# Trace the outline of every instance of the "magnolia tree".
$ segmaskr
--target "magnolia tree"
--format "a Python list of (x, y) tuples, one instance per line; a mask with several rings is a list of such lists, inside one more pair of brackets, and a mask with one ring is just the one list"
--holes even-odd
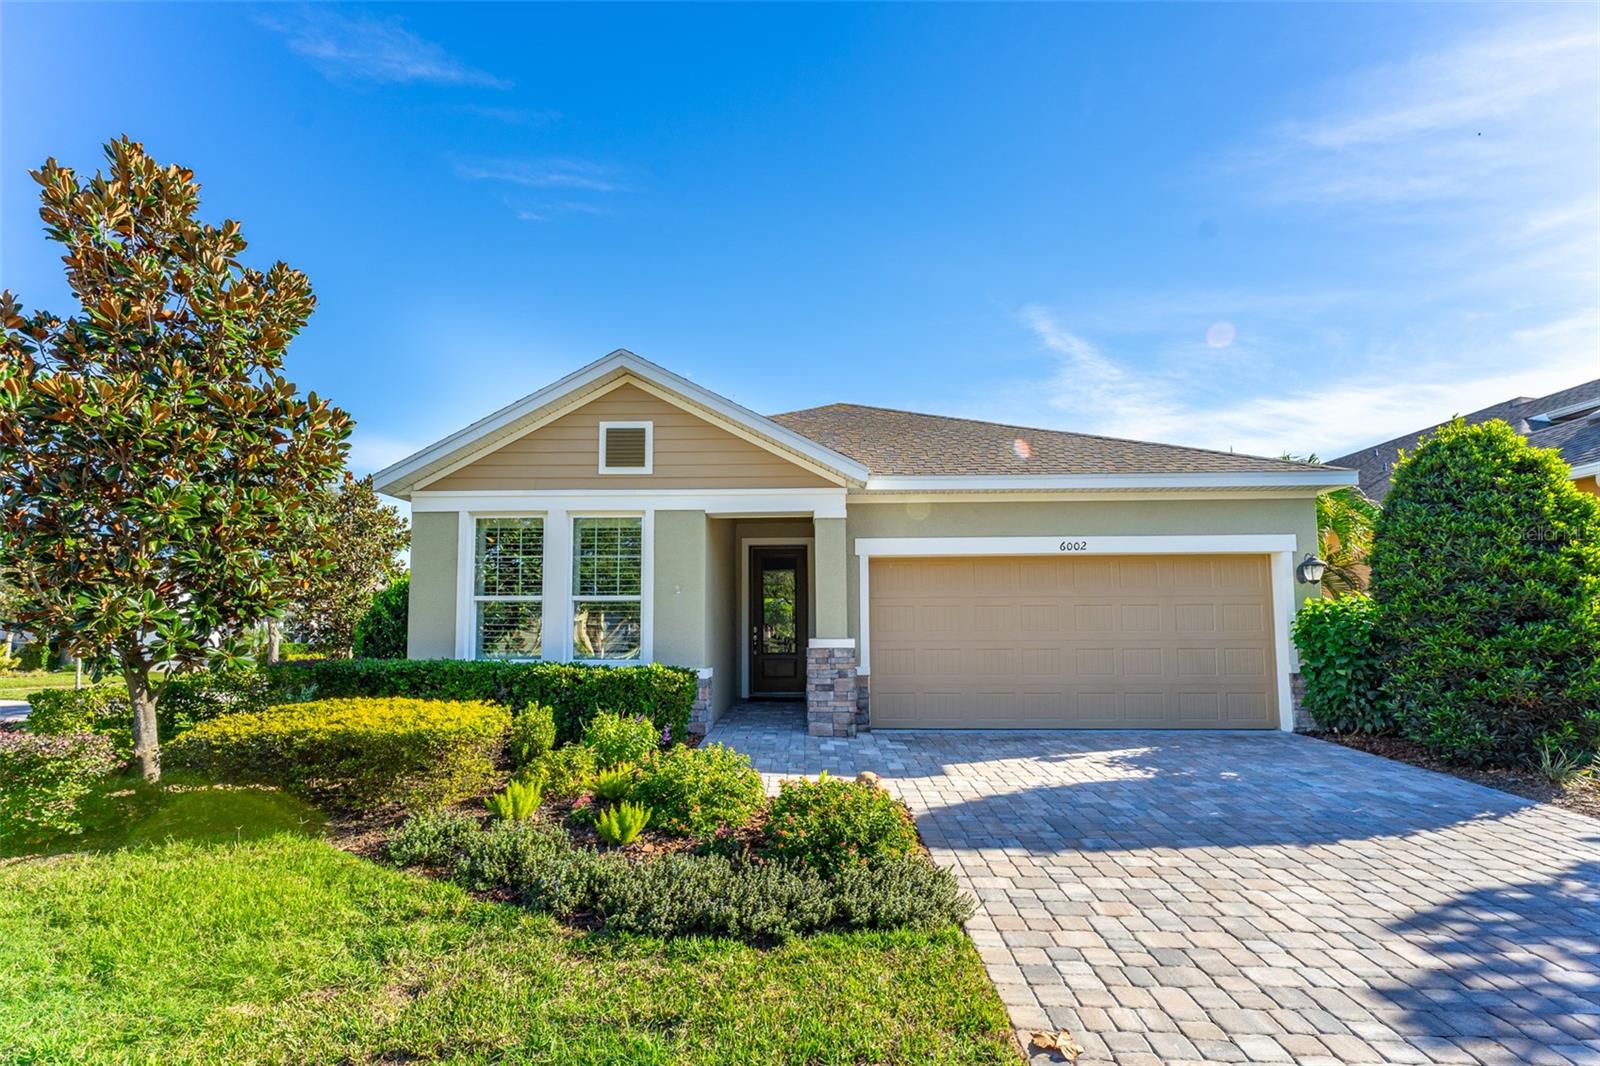
[(319, 652), (346, 657), (351, 654), (356, 624), (373, 604), (374, 597), (390, 585), (404, 570), (399, 554), (409, 545), (408, 525), (395, 508), (384, 505), (374, 491), (371, 475), (358, 480), (347, 474), (337, 491), (326, 494), (324, 537), (332, 564), (311, 576), (292, 609), (295, 636)]
[(239, 262), (246, 245), (235, 220), (217, 227), (197, 222), (199, 187), (191, 170), (155, 163), (138, 143), (124, 138), (107, 145), (108, 171), (86, 181), (51, 158), (37, 171), (46, 233), (63, 247), (67, 281), (81, 309), (67, 318), (24, 310), (11, 292), (0, 293), (0, 547), (16, 597), (15, 620), (85, 657), (111, 656), (121, 669), (132, 705), (135, 757), (148, 780), (160, 778), (156, 715), (163, 676), (237, 655), (239, 633), (282, 610), (328, 561), (317, 500), (342, 469), (352, 422), (346, 414), (315, 395), (301, 396), (282, 374), (284, 353), (316, 304), (307, 277), (279, 262), (263, 273)]

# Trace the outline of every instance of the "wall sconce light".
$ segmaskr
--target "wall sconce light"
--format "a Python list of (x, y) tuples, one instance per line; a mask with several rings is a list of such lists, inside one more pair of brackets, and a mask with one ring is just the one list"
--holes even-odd
[(1297, 577), (1303, 583), (1313, 585), (1320, 584), (1328, 564), (1314, 553), (1307, 553), (1304, 559), (1297, 565)]

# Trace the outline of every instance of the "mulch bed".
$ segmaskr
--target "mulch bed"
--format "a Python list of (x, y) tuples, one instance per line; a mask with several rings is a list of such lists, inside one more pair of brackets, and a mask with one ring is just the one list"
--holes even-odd
[(1498, 769), (1462, 767), (1447, 763), (1433, 756), (1419, 743), (1398, 737), (1319, 733), (1316, 738), (1449, 775), (1535, 801), (1552, 804), (1585, 816), (1600, 819), (1600, 781), (1593, 777), (1580, 777), (1564, 787), (1553, 783), (1536, 771), (1524, 769)]

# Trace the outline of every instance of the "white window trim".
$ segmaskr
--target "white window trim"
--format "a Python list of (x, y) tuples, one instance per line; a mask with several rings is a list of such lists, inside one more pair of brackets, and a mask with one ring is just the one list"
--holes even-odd
[(1051, 537), (966, 537), (856, 538), (855, 551), (859, 559), (858, 634), (858, 674), (870, 676), (870, 561), (874, 557), (1023, 556), (1081, 557), (1086, 555), (1203, 554), (1255, 554), (1268, 556), (1280, 731), (1293, 732), (1294, 716), (1290, 676), (1294, 667), (1288, 629), (1294, 613), (1295, 579), (1293, 569), (1298, 543), (1295, 534), (1089, 536), (1065, 534)]
[[(602, 475), (648, 475), (653, 473), (653, 421), (600, 421), (598, 435), (598, 473)], [(643, 429), (645, 434), (644, 455), (645, 460), (644, 465), (637, 467), (615, 467), (606, 465), (606, 442), (607, 432), (611, 429)]]
[[(813, 620), (812, 611), (815, 601), (815, 536), (809, 537), (745, 537), (738, 540), (739, 564), (738, 598), (739, 635), (739, 682), (741, 699), (750, 699), (749, 671), (751, 631), (749, 613), (750, 590), (749, 585), (749, 550), (751, 546), (804, 546), (806, 553), (807, 581), (806, 594), (808, 629)], [(806, 639), (811, 640), (808, 633)]]
[[(565, 512), (567, 540), (565, 548), (564, 583), (566, 598), (563, 614), (562, 661), (588, 665), (621, 666), (645, 665), (653, 662), (654, 510), (585, 510)], [(637, 599), (640, 605), (640, 627), (639, 656), (633, 659), (603, 659), (581, 658), (573, 654), (572, 630), (576, 603), (580, 597), (572, 588), (576, 570), (574, 551), (574, 530), (578, 518), (639, 518), (641, 536), (640, 593), (637, 597), (621, 595), (598, 595), (581, 597), (585, 602), (633, 602)], [(547, 571), (548, 575), (549, 546), (547, 542)]]

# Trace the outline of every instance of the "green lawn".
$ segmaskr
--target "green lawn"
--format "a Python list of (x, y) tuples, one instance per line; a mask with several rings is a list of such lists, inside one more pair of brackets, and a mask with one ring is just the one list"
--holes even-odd
[[(40, 671), (0, 674), (0, 699), (23, 699), (32, 692), (48, 689), (74, 687), (76, 676), (73, 670), (58, 671)], [(105, 678), (102, 684), (121, 684), (116, 678)], [(83, 681), (86, 687), (94, 684), (86, 673)]]
[(403, 1061), (583, 1063), (1016, 1063), (1005, 1014), (970, 942), (955, 928), (938, 933), (861, 933), (812, 937), (773, 950), (699, 938), (662, 942), (572, 931), (513, 906), (480, 902), (453, 887), (356, 858), (324, 842), (316, 812), (277, 792), (135, 790), (97, 799), (89, 841), (107, 850), (0, 862), (0, 1059), (9, 1062), (335, 1062)]

